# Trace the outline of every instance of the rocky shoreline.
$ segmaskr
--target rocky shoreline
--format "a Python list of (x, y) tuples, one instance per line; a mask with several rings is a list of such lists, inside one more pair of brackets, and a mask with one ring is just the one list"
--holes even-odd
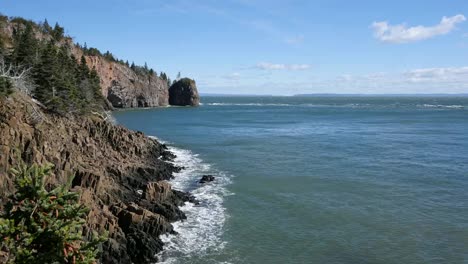
[(190, 194), (172, 189), (167, 181), (173, 177), (173, 173), (182, 170), (171, 162), (175, 157), (165, 145), (146, 136), (141, 132), (131, 131), (123, 127), (114, 125), (98, 116), (86, 117), (65, 117), (50, 113), (28, 96), (20, 93), (16, 93), (8, 98), (0, 99), (0, 174), (0, 204), (4, 204), (6, 196), (14, 192), (13, 182), (6, 172), (21, 160), (30, 163), (51, 163), (55, 166), (54, 175), (46, 180), (49, 186), (66, 183), (71, 175), (75, 175), (72, 184), (74, 190), (80, 192), (82, 201), (90, 210), (85, 228), (85, 235), (89, 236), (94, 232), (102, 233), (107, 232), (109, 239), (102, 247), (101, 263), (151, 263), (157, 261), (156, 254), (162, 250), (163, 244), (159, 237), (163, 233), (174, 233), (171, 223), (186, 218), (185, 214), (178, 208), (186, 202), (196, 202)]

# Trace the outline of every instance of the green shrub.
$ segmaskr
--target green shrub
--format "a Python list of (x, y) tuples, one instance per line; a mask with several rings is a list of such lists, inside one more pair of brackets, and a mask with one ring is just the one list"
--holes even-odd
[(46, 190), (44, 181), (46, 177), (50, 175), (52, 166), (32, 166), (20, 165), (17, 169), (13, 169), (11, 173), (15, 179), (16, 193), (10, 197), (9, 201), (5, 208), (5, 212), (0, 219), (1, 249), (7, 252), (8, 256), (7, 263), (29, 264), (58, 263), (94, 263), (98, 253), (97, 247), (104, 239), (94, 237), (91, 242), (83, 240), (82, 230), (87, 212), (86, 208), (78, 203), (79, 199), (79, 193), (69, 191), (70, 184), (58, 187), (50, 191)]
[(7, 96), (12, 93), (13, 89), (11, 81), (8, 78), (4, 77), (0, 77), (0, 98), (3, 97)]

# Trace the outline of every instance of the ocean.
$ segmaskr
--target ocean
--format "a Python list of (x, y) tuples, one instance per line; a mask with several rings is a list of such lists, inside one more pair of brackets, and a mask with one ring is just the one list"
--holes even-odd
[[(189, 219), (174, 224), (178, 235), (163, 236), (165, 250), (158, 255), (163, 263), (395, 263), (468, 263), (468, 97), (365, 96), (285, 97), (262, 96), (226, 97), (202, 97), (202, 105), (196, 108), (174, 107), (117, 111), (114, 116), (121, 125), (156, 137), (167, 144), (178, 157), (174, 162), (185, 167), (172, 182), (174, 188), (192, 192), (201, 203), (197, 206), (188, 203), (183, 208)], [(215, 175), (216, 181), (203, 185), (196, 183), (205, 174)]]

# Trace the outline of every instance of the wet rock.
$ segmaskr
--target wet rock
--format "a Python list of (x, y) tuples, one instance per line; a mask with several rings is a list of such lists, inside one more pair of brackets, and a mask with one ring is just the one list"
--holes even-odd
[(200, 178), (199, 183), (203, 184), (209, 182), (211, 182), (215, 180), (215, 177), (212, 175), (203, 175), (201, 179)]

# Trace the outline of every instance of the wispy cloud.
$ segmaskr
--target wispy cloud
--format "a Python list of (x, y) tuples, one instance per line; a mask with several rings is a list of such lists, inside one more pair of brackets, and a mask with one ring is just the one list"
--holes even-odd
[(303, 43), (305, 38), (304, 39), (304, 35), (300, 35), (290, 38), (286, 38), (285, 42), (291, 45), (303, 44), (301, 43)]
[(408, 71), (404, 74), (408, 79), (409, 81), (416, 82), (448, 82), (446, 81), (453, 82), (468, 82), (468, 67), (448, 67), (446, 68), (429, 68), (417, 69)]
[(405, 43), (414, 42), (427, 39), (432, 38), (436, 36), (448, 34), (456, 28), (456, 25), (466, 20), (464, 15), (459, 14), (451, 17), (443, 17), (438, 25), (430, 26), (424, 26), (420, 25), (418, 26), (408, 27), (404, 24), (390, 25), (387, 21), (375, 22), (371, 25), (374, 31), (374, 36), (378, 39), (383, 42), (394, 43)]
[(309, 69), (312, 67), (308, 64), (278, 64), (266, 62), (259, 62), (255, 67), (255, 68), (263, 70), (288, 70), (292, 71), (305, 70)]
[(231, 80), (236, 81), (240, 79), (241, 79), (241, 74), (237, 72), (236, 72), (222, 76), (223, 79)]

